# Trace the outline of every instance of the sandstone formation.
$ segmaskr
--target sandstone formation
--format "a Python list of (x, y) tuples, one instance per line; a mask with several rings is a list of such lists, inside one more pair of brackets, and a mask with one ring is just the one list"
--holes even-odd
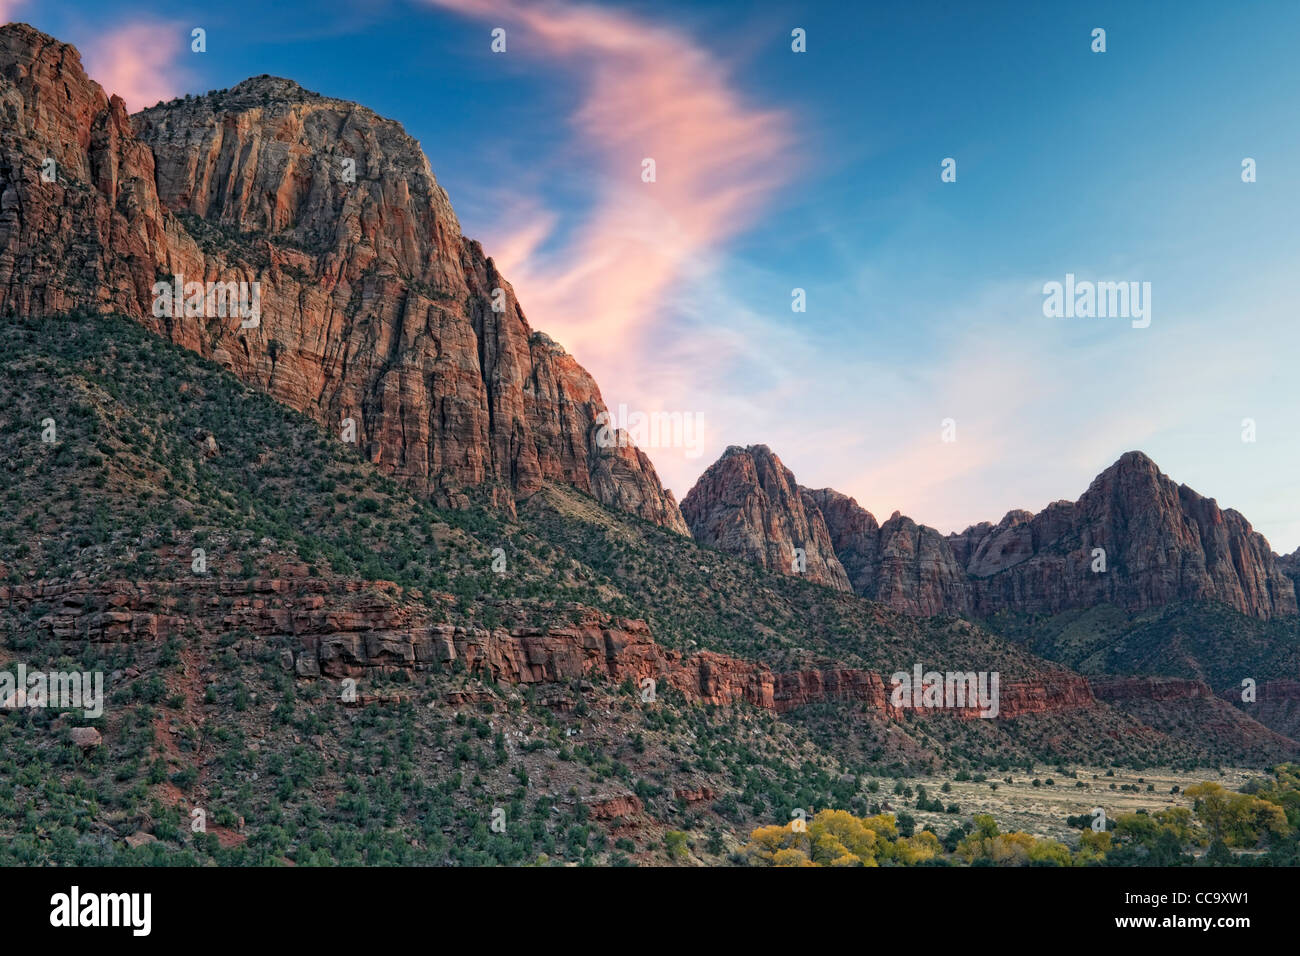
[(103, 743), (100, 731), (92, 727), (74, 727), (69, 732), (70, 738), (73, 745), (84, 751), (99, 747)]
[(1146, 700), (1156, 701), (1171, 700), (1185, 700), (1195, 698), (1208, 699), (1214, 697), (1213, 691), (1204, 681), (1163, 677), (1092, 677), (1089, 682), (1096, 698), (1109, 701)]
[(773, 569), (791, 545), (791, 527), (826, 528), (832, 554), (819, 550), (819, 567), (838, 559), (855, 593), (914, 615), (969, 614), (984, 616), (1003, 611), (1046, 614), (1107, 604), (1135, 611), (1176, 601), (1215, 601), (1260, 619), (1297, 614), (1296, 586), (1286, 572), (1295, 567), (1296, 557), (1279, 559), (1243, 516), (1169, 479), (1141, 452), (1129, 452), (1100, 474), (1077, 502), (1057, 501), (1037, 514), (1013, 510), (995, 525), (986, 522), (947, 537), (896, 512), (883, 525), (852, 499), (831, 489), (798, 489), (788, 471), (779, 467), (763, 485), (758, 460), (779, 461), (764, 448), (757, 458), (750, 450), (730, 449), (685, 498), (682, 508), (698, 539)]
[(796, 485), (793, 475), (765, 445), (745, 447), (730, 446), (718, 461), (704, 473), (682, 503), (682, 512), (696, 540), (780, 573), (801, 575), (812, 581), (843, 591), (851, 590), (850, 580), (836, 555), (828, 529), (815, 502)]
[[(85, 75), (76, 50), (20, 23), (0, 28), (0, 280), (0, 312), (39, 315), (83, 309), (122, 312), (312, 417), (344, 440), (343, 420), (353, 420), (358, 451), (408, 483), (448, 504), (464, 506), (469, 491), (479, 488), (505, 509), (550, 481), (572, 485), (615, 507), (686, 534), (678, 507), (643, 453), (631, 445), (600, 447), (595, 420), (605, 407), (595, 382), (559, 345), (530, 327), (509, 283), (475, 241), (466, 238), (424, 155), (400, 125), (360, 106), (308, 92), (290, 81), (261, 76), (223, 92), (161, 104), (132, 117)], [(220, 308), (216, 297), (197, 315), (166, 307), (153, 285), (176, 280), (208, 283), (258, 283), (260, 316)]]
[[(36, 622), (39, 630), (63, 641), (156, 641), (182, 635), (198, 621), (218, 632), (247, 634), (232, 646), (238, 654), (256, 643), (279, 638), (293, 644), (292, 667), (300, 679), (364, 677), (369, 673), (428, 670), (461, 664), (466, 670), (514, 685), (556, 685), (583, 679), (604, 679), (614, 683), (655, 680), (658, 693), (677, 691), (687, 702), (727, 706), (743, 703), (780, 713), (826, 701), (848, 701), (884, 718), (901, 719), (904, 711), (892, 705), (888, 676), (857, 668), (824, 667), (774, 673), (767, 665), (705, 650), (687, 654), (658, 646), (644, 621), (614, 619), (588, 608), (569, 608), (573, 623), (544, 626), (521, 624), (490, 629), (430, 622), (428, 609), (404, 600), (392, 583), (310, 578), (279, 578), (236, 581), (70, 583), (0, 586), (0, 606), (24, 611), (40, 604), (49, 610)], [(1009, 719), (1027, 714), (1056, 713), (1096, 706), (1086, 679), (1066, 671), (1001, 683), (998, 718)], [(979, 707), (971, 706), (955, 712), (958, 718), (977, 719)], [(358, 703), (380, 702), (366, 696), (362, 683)]]

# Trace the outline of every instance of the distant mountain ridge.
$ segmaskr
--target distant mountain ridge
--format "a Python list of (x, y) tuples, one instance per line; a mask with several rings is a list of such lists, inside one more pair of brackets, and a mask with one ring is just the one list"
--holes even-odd
[[(809, 489), (796, 485), (792, 475), (766, 445), (745, 447), (731, 446), (683, 500), (681, 508), (696, 538), (705, 544), (752, 558), (770, 569), (791, 573), (788, 556), (798, 547), (818, 556), (814, 579), (913, 614), (951, 613), (985, 616), (1004, 611), (1044, 614), (1108, 604), (1136, 611), (1177, 601), (1215, 601), (1258, 619), (1296, 615), (1295, 556), (1280, 560), (1242, 515), (1171, 480), (1142, 452), (1128, 452), (1096, 478), (1077, 501), (1057, 501), (1037, 514), (1012, 510), (997, 525), (986, 522), (946, 536), (895, 512), (883, 525), (851, 498), (831, 489)], [(776, 495), (758, 476), (780, 474), (797, 495), (782, 488)], [(829, 538), (834, 559), (822, 553)]]

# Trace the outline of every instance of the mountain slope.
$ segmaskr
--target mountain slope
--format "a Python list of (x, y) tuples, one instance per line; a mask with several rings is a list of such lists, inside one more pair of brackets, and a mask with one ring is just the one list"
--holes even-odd
[[(82, 315), (7, 321), (0, 330), (7, 359), (0, 374), (0, 455), (6, 484), (0, 530), (0, 665), (103, 670), (109, 701), (99, 720), (41, 710), (0, 711), (0, 823), (7, 860), (77, 862), (516, 863), (536, 859), (659, 862), (666, 829), (690, 832), (698, 861), (723, 862), (754, 826), (787, 819), (795, 806), (845, 806), (864, 813), (880, 802), (867, 785), (880, 776), (1057, 759), (1142, 765), (1194, 764), (1234, 754), (1232, 740), (1201, 743), (1154, 730), (1095, 699), (1079, 679), (966, 622), (922, 620), (723, 556), (662, 527), (618, 512), (565, 485), (550, 485), (521, 504), (517, 522), (485, 507), (443, 511), (401, 486), (311, 421), (126, 319)], [(967, 721), (951, 713), (892, 715), (880, 710), (881, 677), (919, 659), (928, 667), (996, 669), (1004, 675), (1003, 718)], [(190, 840), (184, 824), (194, 807), (209, 812), (209, 836)], [(89, 724), (103, 739), (83, 752), (71, 742), (71, 728)], [(496, 807), (511, 821), (504, 836), (487, 828)], [(655, 701), (641, 699), (640, 675), (658, 679)], [(343, 677), (357, 680), (355, 704), (340, 701)], [(77, 795), (89, 784), (99, 796), (91, 808)], [(203, 548), (206, 570), (194, 572), (194, 548)], [(45, 418), (55, 421), (54, 441), (42, 441)]]

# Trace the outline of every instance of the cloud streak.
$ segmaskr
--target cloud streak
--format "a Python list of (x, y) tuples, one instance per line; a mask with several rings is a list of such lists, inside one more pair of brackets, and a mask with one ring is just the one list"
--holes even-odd
[(184, 28), (181, 24), (156, 21), (142, 21), (126, 24), (99, 37), (88, 38), (79, 44), (88, 75), (102, 86), (109, 95), (117, 94), (126, 102), (128, 110), (134, 112), (175, 96), (185, 89), (188, 77), (176, 61), (189, 50), (184, 43)]
[[(592, 174), (593, 204), (578, 228), (554, 249), (557, 216), (530, 197), (508, 212), (524, 214), (504, 235), (490, 236), (489, 250), (515, 286), (532, 323), (558, 338), (604, 382), (623, 382), (622, 395), (645, 409), (667, 399), (646, 376), (644, 354), (664, 334), (666, 297), (760, 213), (766, 199), (791, 176), (789, 120), (780, 111), (751, 107), (733, 87), (719, 58), (676, 30), (657, 26), (626, 12), (567, 2), (489, 4), (480, 0), (424, 0), (507, 29), (509, 56), (537, 57), (576, 75), (584, 91), (570, 118), (583, 147), (597, 157)], [(656, 182), (642, 182), (642, 160), (655, 159)], [(720, 356), (699, 356), (695, 367), (715, 366)]]

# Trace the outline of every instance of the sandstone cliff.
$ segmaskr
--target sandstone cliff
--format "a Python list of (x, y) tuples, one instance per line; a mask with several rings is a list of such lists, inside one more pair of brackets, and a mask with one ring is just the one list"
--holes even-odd
[(1300, 547), (1294, 552), (1288, 555), (1276, 557), (1277, 568), (1290, 579), (1297, 590), (1298, 599), (1300, 599)]
[(730, 446), (719, 460), (705, 472), (682, 502), (682, 512), (697, 541), (739, 556), (768, 569), (787, 574), (799, 574), (815, 582), (843, 591), (851, 590), (850, 580), (836, 555), (829, 531), (815, 501), (796, 485), (793, 475), (765, 445), (745, 447)]
[(804, 490), (818, 506), (830, 533), (835, 551), (849, 575), (854, 592), (911, 614), (960, 613), (968, 608), (968, 585), (965, 574), (953, 555), (948, 542), (940, 533), (896, 512), (882, 525), (853, 499), (831, 489)]
[[(595, 382), (562, 348), (530, 327), (511, 287), (477, 243), (466, 238), (420, 147), (396, 124), (362, 107), (308, 92), (290, 81), (261, 76), (227, 91), (158, 105), (132, 117), (85, 75), (76, 50), (22, 24), (0, 28), (0, 283), (0, 313), (47, 314), (80, 308), (121, 312), (225, 367), (341, 435), (340, 422), (353, 419), (358, 450), (408, 483), (450, 504), (464, 505), (470, 489), (481, 488), (506, 509), (547, 482), (569, 483), (608, 504), (686, 534), (678, 506), (643, 453), (633, 447), (599, 447), (595, 419), (605, 407)], [(244, 316), (156, 314), (155, 281), (260, 283), (260, 320), (248, 328)]]

